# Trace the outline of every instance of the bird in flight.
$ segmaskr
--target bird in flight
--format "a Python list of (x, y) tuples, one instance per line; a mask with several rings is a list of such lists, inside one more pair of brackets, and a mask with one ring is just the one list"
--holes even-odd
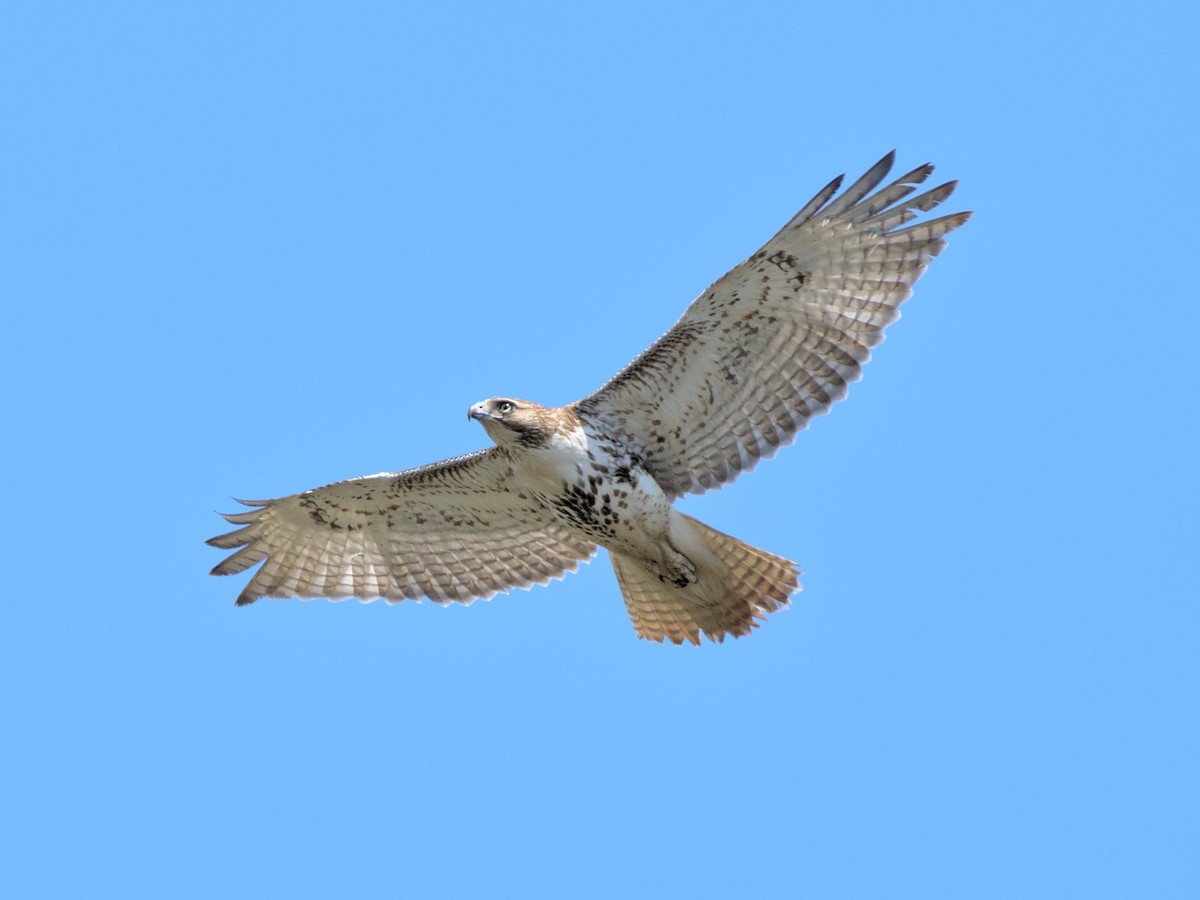
[(895, 159), (891, 152), (841, 194), (841, 176), (829, 183), (759, 250), (703, 292), (668, 331), (596, 392), (558, 409), (507, 396), (483, 400), (467, 411), (495, 443), (491, 448), (408, 470), (343, 481), (275, 500), (237, 501), (250, 509), (223, 517), (238, 528), (207, 541), (214, 547), (236, 551), (211, 571), (226, 576), (262, 563), (236, 601), (242, 606), (263, 598), (431, 599), (438, 603), (465, 602), (558, 579), (606, 547), (637, 635), (651, 641), (696, 644), (745, 635), (800, 588), (796, 564), (715, 530), (672, 507), (676, 497), (722, 486), (793, 440), (798, 431), (844, 396), (932, 258), (943, 249), (946, 236), (969, 219), (969, 211), (911, 223), (952, 195), (956, 181), (915, 194), (934, 169), (924, 164), (877, 190)]

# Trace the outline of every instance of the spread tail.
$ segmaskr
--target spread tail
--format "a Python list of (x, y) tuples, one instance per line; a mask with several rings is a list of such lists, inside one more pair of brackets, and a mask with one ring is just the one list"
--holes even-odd
[(680, 645), (685, 639), (698, 646), (701, 632), (714, 642), (721, 642), (727, 634), (739, 637), (749, 633), (766, 614), (790, 605), (787, 598), (800, 588), (796, 564), (724, 534), (688, 516), (677, 514), (671, 526), (670, 543), (692, 563), (696, 570), (696, 580), (682, 587), (660, 580), (650, 566), (633, 557), (610, 551), (610, 556), (630, 616), (639, 637), (659, 642), (665, 639)]

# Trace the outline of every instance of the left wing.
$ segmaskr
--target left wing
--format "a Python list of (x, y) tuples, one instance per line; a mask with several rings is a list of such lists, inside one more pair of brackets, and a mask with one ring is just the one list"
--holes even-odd
[(263, 562), (236, 602), (241, 606), (265, 597), (386, 599), (391, 602), (427, 597), (441, 603), (487, 598), (507, 589), (543, 584), (572, 570), (595, 553), (596, 546), (570, 533), (538, 503), (511, 485), (511, 463), (497, 447), (396, 474), (388, 473), (345, 481), (271, 501), (239, 501), (253, 510), (223, 516), (242, 528), (207, 541), (214, 547), (238, 550), (212, 570), (213, 575), (235, 574)]
[(891, 168), (895, 154), (891, 152), (835, 200), (841, 176), (825, 187), (765, 246), (710, 287), (663, 336), (598, 391), (574, 404), (578, 414), (637, 446), (648, 470), (671, 497), (721, 486), (793, 440), (796, 433), (847, 393), (847, 385), (860, 377), (863, 364), (932, 258), (944, 247), (944, 237), (966, 221), (971, 213), (959, 213), (907, 226), (918, 213), (932, 209), (954, 192), (954, 181), (906, 200), (934, 169), (924, 164), (872, 194)]

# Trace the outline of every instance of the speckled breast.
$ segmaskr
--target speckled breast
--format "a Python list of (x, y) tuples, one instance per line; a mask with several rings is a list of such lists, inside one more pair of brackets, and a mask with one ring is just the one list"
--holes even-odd
[(582, 427), (568, 434), (557, 436), (544, 447), (530, 452), (529, 462), (536, 471), (531, 473), (538, 499), (554, 510), (572, 529), (604, 546), (618, 548), (640, 548), (666, 534), (671, 508), (669, 500), (650, 474), (643, 468), (635, 454), (611, 440), (588, 435)]

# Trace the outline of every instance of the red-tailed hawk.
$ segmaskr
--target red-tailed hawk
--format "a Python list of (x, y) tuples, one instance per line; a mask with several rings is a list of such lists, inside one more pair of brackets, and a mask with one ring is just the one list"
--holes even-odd
[(486, 399), (468, 410), (496, 443), (489, 449), (406, 471), (353, 479), (270, 501), (238, 501), (253, 509), (224, 517), (239, 528), (207, 543), (234, 552), (211, 572), (229, 575), (262, 563), (236, 601), (240, 606), (264, 597), (468, 601), (561, 577), (605, 546), (639, 637), (678, 643), (745, 635), (767, 614), (783, 607), (799, 587), (797, 565), (714, 530), (672, 508), (676, 497), (720, 486), (771, 455), (845, 394), (925, 268), (970, 212), (907, 224), (951, 195), (955, 181), (912, 197), (934, 168), (922, 165), (872, 194), (894, 163), (890, 153), (834, 200), (843, 178), (830, 182), (766, 245), (700, 295), (672, 328), (594, 394), (559, 409), (511, 398)]

